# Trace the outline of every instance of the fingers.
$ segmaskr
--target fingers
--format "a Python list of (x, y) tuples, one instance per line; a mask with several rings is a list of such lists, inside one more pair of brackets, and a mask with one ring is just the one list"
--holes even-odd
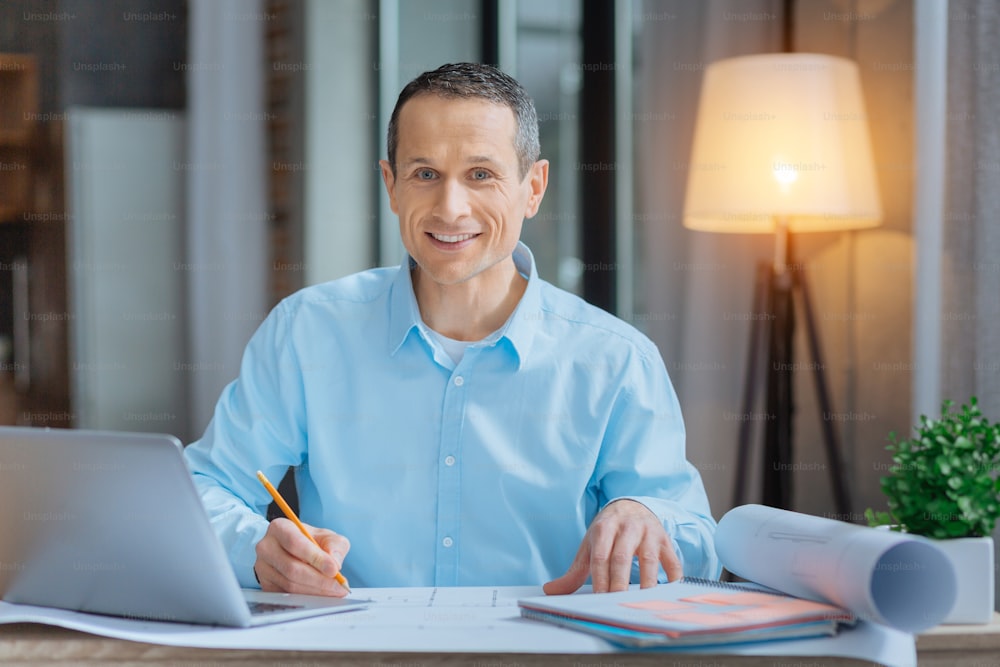
[(543, 590), (546, 595), (560, 595), (573, 593), (585, 583), (590, 571), (590, 549), (588, 541), (584, 539), (570, 567), (564, 575), (543, 585)]
[(349, 592), (332, 578), (340, 571), (343, 560), (350, 547), (348, 540), (342, 536), (327, 530), (308, 527), (323, 548), (318, 547), (302, 534), (293, 523), (285, 519), (277, 519), (271, 522), (265, 535), (256, 546), (257, 561), (254, 568), (263, 590), (343, 597)]
[(658, 584), (658, 579), (660, 559), (663, 554), (663, 549), (656, 549), (656, 544), (650, 545), (644, 543), (637, 554), (638, 558), (640, 573), (640, 588), (646, 588), (653, 587)]
[[(350, 548), (349, 540), (344, 536), (325, 529), (319, 529), (307, 526), (320, 546), (319, 557), (321, 566), (311, 563), (315, 567), (328, 576), (335, 576), (342, 568), (343, 563)], [(331, 559), (334, 567), (330, 567)], [(311, 553), (316, 554), (315, 548)]]
[(673, 548), (670, 538), (666, 538), (660, 550), (660, 557), (659, 562), (662, 566), (667, 576), (668, 582), (673, 582), (679, 580), (684, 576), (683, 567)]
[(547, 594), (571, 593), (583, 584), (589, 572), (594, 593), (622, 591), (627, 590), (630, 582), (634, 558), (638, 560), (641, 588), (656, 587), (661, 564), (669, 582), (683, 577), (683, 567), (659, 518), (643, 505), (630, 500), (621, 500), (610, 504), (595, 518), (586, 534), (572, 566), (567, 574), (545, 585), (544, 589)]
[(630, 582), (633, 558), (642, 539), (642, 530), (634, 524), (624, 522), (604, 521), (596, 522), (592, 526), (591, 555), (590, 564), (592, 584), (594, 593), (612, 592), (627, 590)]
[[(596, 593), (627, 590), (630, 581), (632, 560), (641, 537), (641, 531), (628, 529), (628, 524), (619, 524), (613, 521), (595, 520), (580, 546), (572, 564), (566, 574), (544, 585), (543, 590), (548, 595), (568, 594), (576, 591), (583, 585), (589, 575), (592, 581), (592, 589)], [(654, 555), (654, 570), (653, 579), (655, 584), (658, 561)], [(624, 526), (624, 530), (618, 531)]]

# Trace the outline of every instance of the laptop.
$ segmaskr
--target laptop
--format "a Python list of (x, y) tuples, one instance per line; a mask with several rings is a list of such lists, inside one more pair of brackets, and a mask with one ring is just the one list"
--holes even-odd
[(369, 601), (286, 594), (241, 589), (224, 550), (209, 521), (183, 457), (181, 443), (171, 435), (0, 426), (0, 596), (4, 601), (140, 619), (244, 627), (362, 608)]

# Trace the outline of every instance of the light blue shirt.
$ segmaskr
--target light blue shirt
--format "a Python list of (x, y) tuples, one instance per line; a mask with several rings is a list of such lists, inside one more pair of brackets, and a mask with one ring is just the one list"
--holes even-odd
[(500, 331), (468, 347), (457, 366), (421, 321), (408, 267), (375, 269), (302, 290), (282, 301), (263, 322), (245, 349), (239, 377), (224, 389), (203, 438), (185, 450), (195, 483), (242, 586), (255, 587), (255, 546), (267, 529), (264, 513), (271, 499), (254, 474), (259, 469), (276, 482), (293, 465), (302, 521), (346, 535), (352, 544), (342, 570), (353, 586), (538, 585), (566, 573), (593, 518), (608, 502), (629, 497), (642, 503), (661, 519), (688, 576), (717, 577), (720, 570), (713, 543), (714, 522), (700, 476), (685, 456), (685, 435), (679, 404), (656, 346), (630, 325), (539, 279), (528, 247), (519, 244), (513, 260), (529, 283), (515, 311)]

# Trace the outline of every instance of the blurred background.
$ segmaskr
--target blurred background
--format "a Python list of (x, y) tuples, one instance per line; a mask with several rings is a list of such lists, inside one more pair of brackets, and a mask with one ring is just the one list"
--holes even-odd
[[(877, 483), (888, 467), (887, 434), (910, 432), (918, 415), (936, 413), (945, 397), (960, 403), (977, 394), (986, 415), (1000, 418), (1000, 228), (998, 224), (1000, 68), (995, 51), (999, 11), (989, 0), (645, 0), (3, 0), (0, 18), (0, 423), (169, 432), (189, 443), (205, 429), (220, 390), (236, 376), (243, 345), (272, 306), (300, 287), (404, 259), (395, 219), (389, 210), (378, 171), (388, 117), (401, 86), (416, 75), (448, 61), (495, 62), (522, 82), (538, 106), (543, 156), (551, 162), (550, 186), (540, 214), (525, 225), (523, 238), (534, 252), (542, 277), (630, 321), (657, 343), (685, 410), (689, 458), (702, 472), (717, 518), (733, 504), (734, 482), (742, 476), (751, 502), (760, 494), (761, 453), (737, 469), (737, 435), (741, 424), (769, 420), (768, 414), (742, 411), (755, 267), (775, 253), (773, 234), (708, 234), (683, 227), (685, 187), (692, 170), (713, 168), (690, 160), (704, 70), (719, 59), (791, 49), (845, 57), (858, 64), (883, 217), (874, 229), (812, 233), (796, 239), (796, 262), (808, 271), (831, 408), (818, 404), (804, 329), (796, 327), (792, 373), (792, 508), (860, 523), (864, 507), (884, 507)], [(849, 499), (846, 511), (832, 501), (830, 464), (821, 444), (823, 425), (836, 425)]]

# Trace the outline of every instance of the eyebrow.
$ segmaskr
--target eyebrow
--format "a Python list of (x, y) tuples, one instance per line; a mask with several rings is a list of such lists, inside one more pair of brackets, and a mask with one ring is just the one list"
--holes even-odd
[[(466, 159), (466, 163), (470, 165), (486, 163), (497, 166), (497, 167), (502, 166), (500, 162), (489, 156), (483, 155), (473, 155)], [(402, 167), (409, 167), (413, 165), (432, 165), (432, 160), (424, 157), (414, 157), (401, 164)]]
[(475, 164), (486, 163), (498, 166), (501, 166), (498, 161), (488, 156), (482, 155), (475, 155), (470, 157), (465, 161), (469, 164)]

